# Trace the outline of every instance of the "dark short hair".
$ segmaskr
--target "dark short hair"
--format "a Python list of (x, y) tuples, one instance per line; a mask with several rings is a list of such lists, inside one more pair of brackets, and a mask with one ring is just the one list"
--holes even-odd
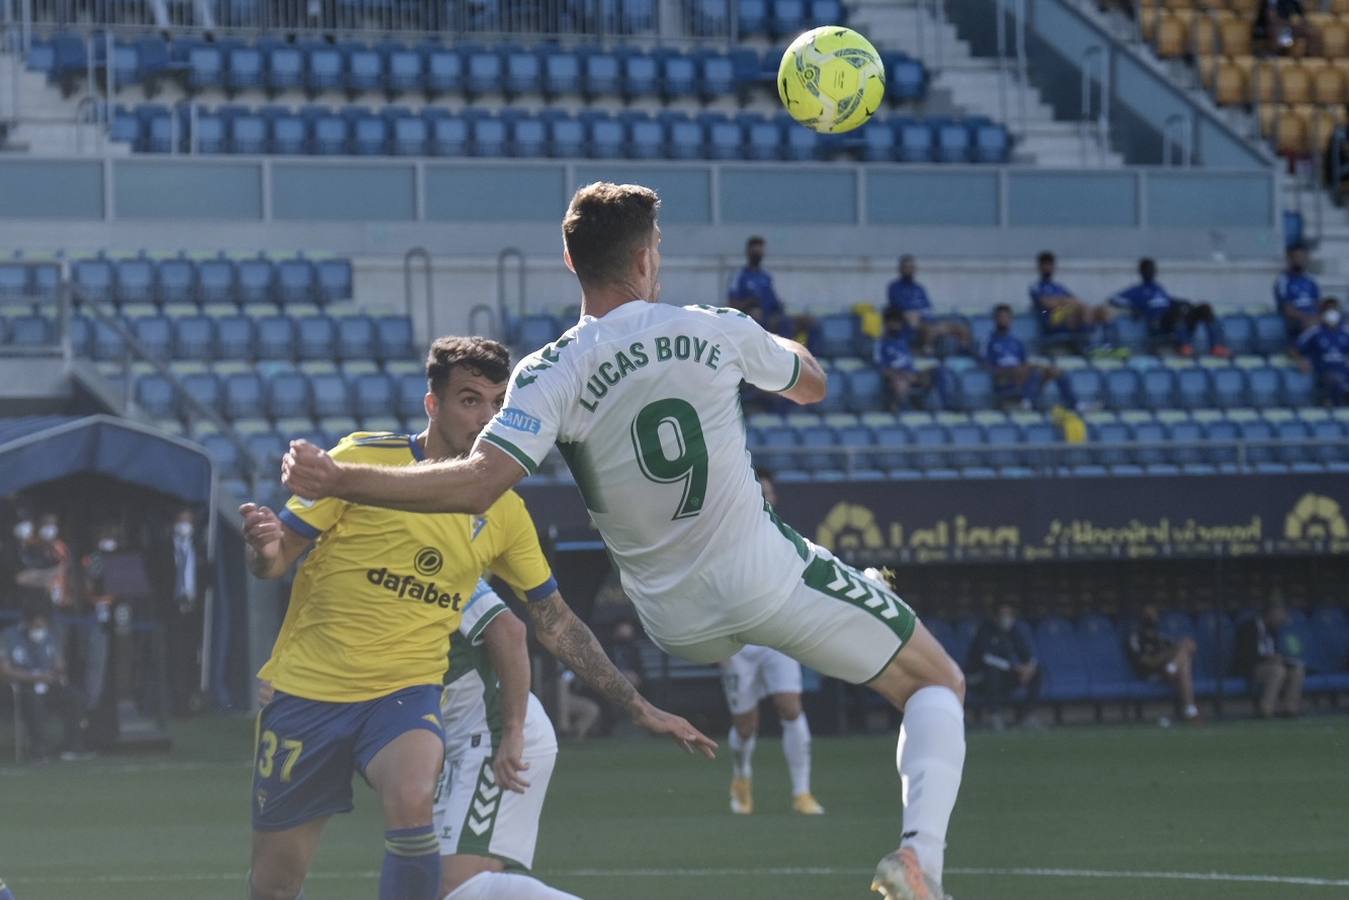
[(1149, 257), (1144, 257), (1139, 260), (1138, 265), (1140, 269), (1146, 266), (1154, 268), (1156, 267), (1155, 261)]
[(1047, 262), (1052, 264), (1056, 262), (1056, 258), (1054, 253), (1046, 250), (1039, 253), (1037, 257), (1037, 264), (1042, 264)]
[(1306, 245), (1300, 242), (1296, 242), (1286, 247), (1286, 255), (1290, 255), (1298, 251), (1306, 252), (1308, 248)]
[(911, 254), (906, 253), (900, 256), (899, 260), (899, 264), (903, 265), (906, 260), (912, 262), (916, 262), (915, 257)]
[(765, 466), (759, 465), (754, 465), (753, 469), (756, 479), (760, 481), (766, 480), (773, 481), (774, 475), (773, 471)]
[(1320, 308), (1323, 311), (1333, 307), (1338, 308), (1339, 304), (1339, 300), (1332, 296), (1328, 296), (1321, 301)]
[(1012, 309), (1010, 305), (1005, 303), (999, 303), (994, 307), (993, 312), (995, 316), (999, 313), (1005, 311), (1012, 314)]
[(759, 235), (751, 235), (747, 240), (745, 246), (747, 250), (755, 245), (763, 245), (766, 243), (765, 238)]
[(660, 201), (656, 192), (642, 185), (596, 182), (579, 188), (573, 196), (562, 222), (564, 243), (578, 278), (585, 284), (604, 284), (616, 281), (627, 275), (633, 253), (651, 242)]
[(430, 391), (439, 396), (448, 383), (452, 371), (457, 367), (463, 367), (476, 376), (482, 376), (495, 383), (503, 383), (509, 378), (511, 365), (509, 352), (505, 346), (491, 339), (480, 337), (444, 336), (436, 339), (431, 345), (426, 359), (426, 375)]

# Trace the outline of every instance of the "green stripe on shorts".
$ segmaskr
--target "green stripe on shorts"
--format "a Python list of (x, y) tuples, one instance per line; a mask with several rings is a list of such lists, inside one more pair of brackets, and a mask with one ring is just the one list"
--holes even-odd
[(465, 817), (458, 846), (458, 853), (488, 856), (495, 826), (503, 795), (502, 788), (496, 784), (490, 758), (482, 761), (479, 777)]
[(867, 578), (855, 569), (838, 560), (816, 556), (807, 566), (802, 577), (807, 586), (826, 595), (851, 604), (868, 613), (892, 630), (902, 643), (907, 643), (915, 629), (917, 618), (913, 610), (896, 595)]

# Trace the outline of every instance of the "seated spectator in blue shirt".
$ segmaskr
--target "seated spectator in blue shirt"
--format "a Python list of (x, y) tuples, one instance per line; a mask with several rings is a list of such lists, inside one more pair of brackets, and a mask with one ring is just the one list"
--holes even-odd
[(1064, 405), (1070, 409), (1076, 409), (1077, 401), (1069, 380), (1064, 373), (1054, 367), (1031, 364), (1023, 342), (1011, 332), (1013, 314), (1010, 305), (1000, 304), (994, 308), (995, 329), (985, 347), (984, 358), (991, 371), (996, 389), (1001, 394), (1019, 394), (1022, 406), (1027, 409), (1033, 408), (1045, 382), (1050, 380), (1055, 384)]
[(1294, 245), (1288, 249), (1286, 256), (1287, 268), (1274, 283), (1274, 295), (1277, 312), (1284, 318), (1290, 340), (1295, 342), (1304, 331), (1317, 325), (1319, 320), (1320, 290), (1318, 283), (1305, 273), (1307, 262), (1306, 249), (1300, 245)]
[(933, 385), (932, 371), (917, 371), (910, 343), (911, 333), (901, 312), (892, 308), (886, 311), (884, 318), (885, 330), (881, 338), (876, 342), (874, 350), (876, 365), (885, 379), (890, 397), (889, 410), (898, 411), (908, 406), (911, 398), (920, 400)]
[(1321, 303), (1319, 324), (1306, 330), (1299, 338), (1296, 347), (1301, 358), (1300, 365), (1303, 371), (1313, 370), (1323, 402), (1331, 406), (1344, 406), (1349, 392), (1349, 332), (1345, 329), (1337, 299), (1327, 298)]
[(1107, 306), (1091, 306), (1075, 296), (1064, 285), (1054, 280), (1057, 259), (1052, 252), (1044, 251), (1037, 256), (1038, 279), (1028, 288), (1032, 310), (1036, 315), (1042, 332), (1046, 336), (1073, 335), (1085, 338), (1098, 328), (1111, 320), (1111, 309)]
[(1134, 318), (1141, 319), (1146, 323), (1149, 334), (1154, 337), (1171, 336), (1180, 355), (1186, 357), (1193, 356), (1192, 335), (1197, 326), (1203, 325), (1207, 332), (1212, 355), (1225, 358), (1231, 355), (1223, 340), (1221, 329), (1211, 306), (1206, 303), (1195, 303), (1172, 297), (1156, 280), (1156, 264), (1151, 258), (1143, 258), (1139, 263), (1140, 283), (1118, 293), (1109, 300), (1112, 305), (1130, 310)]
[(47, 729), (49, 708), (55, 706), (63, 712), (64, 740), (61, 757), (67, 760), (84, 758), (82, 717), (85, 706), (80, 693), (68, 683), (64, 659), (50, 621), (50, 602), (43, 598), (26, 604), (22, 623), (9, 628), (0, 638), (0, 677), (17, 686), (19, 712), (25, 728), (30, 755), (38, 764), (47, 761)]
[(728, 288), (728, 302), (730, 306), (750, 316), (768, 331), (787, 337), (796, 337), (797, 324), (785, 313), (785, 309), (774, 288), (772, 276), (762, 267), (765, 251), (765, 239), (758, 235), (749, 237), (746, 244), (746, 265), (732, 279)]
[(890, 283), (887, 290), (887, 310), (900, 312), (904, 318), (906, 329), (912, 332), (912, 343), (928, 354), (932, 353), (936, 341), (946, 336), (956, 341), (962, 354), (972, 351), (972, 338), (968, 325), (961, 321), (938, 321), (931, 316), (932, 304), (924, 287), (915, 280), (916, 262), (912, 255), (903, 255), (899, 261), (899, 277)]

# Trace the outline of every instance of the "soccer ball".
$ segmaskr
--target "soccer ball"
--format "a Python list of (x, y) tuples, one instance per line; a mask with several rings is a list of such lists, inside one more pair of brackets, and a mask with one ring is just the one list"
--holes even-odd
[(822, 26), (803, 33), (788, 47), (781, 60), (778, 72), (778, 88), (781, 101), (795, 120), (821, 133), (835, 134), (849, 131), (865, 123), (880, 105), (885, 92), (885, 69), (874, 46), (859, 33), (841, 26)]

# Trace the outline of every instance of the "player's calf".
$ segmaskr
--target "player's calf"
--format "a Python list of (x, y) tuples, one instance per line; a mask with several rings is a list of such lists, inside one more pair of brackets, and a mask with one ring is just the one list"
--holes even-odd
[(432, 821), (435, 783), (443, 756), (443, 742), (439, 733), (419, 728), (402, 734), (376, 753), (367, 769), (367, 775), (379, 795), (386, 823), (385, 842), (386, 851), (380, 879), (380, 900), (436, 900), (440, 883), (439, 847)]

